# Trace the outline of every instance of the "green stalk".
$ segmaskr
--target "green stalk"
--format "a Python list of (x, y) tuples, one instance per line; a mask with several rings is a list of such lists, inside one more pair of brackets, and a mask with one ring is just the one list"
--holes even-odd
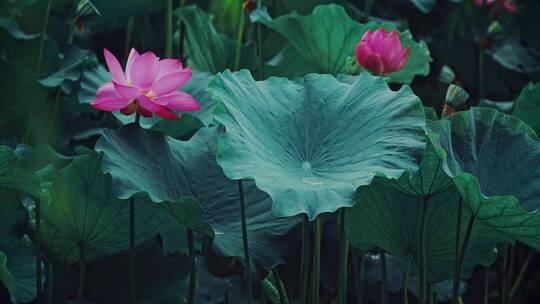
[(48, 263), (47, 284), (47, 303), (49, 304), (53, 304), (53, 288), (54, 272), (54, 268), (51, 262)]
[(38, 304), (42, 303), (42, 269), (41, 264), (42, 258), (41, 260), (42, 255), (41, 244), (41, 203), (38, 198), (35, 202), (35, 236), (36, 256), (35, 260), (36, 274), (36, 303)]
[(134, 17), (130, 16), (127, 23), (126, 30), (125, 44), (124, 53), (124, 64), (126, 63), (129, 56), (131, 45), (132, 47), (132, 43), (134, 24)]
[(424, 304), (426, 299), (426, 243), (425, 236), (426, 222), (426, 218), (428, 203), (428, 199), (424, 197), (423, 203), (421, 208), (421, 212), (420, 235), (419, 234), (420, 240), (420, 261), (419, 265), (420, 269), (419, 278), (419, 303)]
[(457, 304), (457, 300), (459, 296), (460, 275), (460, 271), (458, 270), (459, 266), (460, 245), (461, 241), (461, 227), (462, 213), (463, 203), (460, 197), (458, 204), (457, 218), (456, 229), (456, 240), (454, 252), (454, 266), (453, 285), (453, 289), (452, 304)]
[(172, 0), (166, 0), (165, 3), (166, 6), (165, 11), (165, 30), (166, 34), (165, 47), (165, 52), (164, 50), (165, 57), (169, 58), (172, 57), (173, 38), (172, 11), (173, 9)]
[(386, 257), (384, 251), (380, 248), (379, 252), (381, 263), (381, 303), (384, 304), (388, 304), (388, 300), (387, 279), (387, 272)]
[(85, 285), (86, 271), (86, 266), (85, 249), (84, 247), (81, 243), (79, 246), (79, 278), (77, 294), (77, 302), (78, 304), (82, 304), (83, 302), (84, 289)]
[(484, 304), (489, 304), (489, 285), (490, 267), (486, 268), (484, 282)]
[(527, 256), (513, 285), (511, 288), (509, 295), (509, 303), (513, 303), (513, 301), (515, 297), (517, 292), (523, 281), (526, 272), (532, 261), (534, 257), (535, 253), (533, 250), (529, 250)]
[(280, 304), (287, 304), (288, 302), (287, 295), (279, 274), (279, 272), (277, 268), (273, 268), (275, 269), (272, 269), (272, 274), (274, 278), (278, 291), (279, 298), (280, 302)]
[(189, 285), (188, 300), (188, 304), (193, 304), (194, 302), (196, 282), (196, 259), (194, 247), (193, 231), (191, 229), (187, 229), (188, 252), (189, 253), (190, 263), (190, 276)]
[(356, 282), (356, 292), (357, 304), (363, 304), (363, 290), (364, 282), (365, 262), (365, 258), (363, 254), (364, 253), (356, 254), (353, 260), (355, 264), (354, 266), (354, 270)]
[(467, 226), (462, 246), (460, 251), (457, 272), (457, 276), (454, 277), (453, 288), (453, 303), (457, 303), (459, 296), (459, 289), (462, 267), (468, 243), (472, 234), (472, 230), (475, 222), (475, 216), (471, 213)]
[[(179, 55), (182, 62), (184, 61), (184, 50), (185, 30), (185, 26), (181, 19), (180, 20), (180, 25), (179, 30), (180, 34), (179, 41)], [(180, 0), (180, 8), (184, 7), (186, 5), (187, 1), (188, 0)]]
[(429, 304), (435, 304), (437, 300), (436, 299), (436, 294), (434, 286), (435, 286), (434, 283), (429, 283), (429, 288), (428, 286), (429, 294)]
[(136, 304), (136, 294), (135, 261), (135, 198), (133, 197), (129, 199), (130, 215), (129, 238), (129, 304)]
[(478, 60), (478, 78), (479, 96), (479, 100), (481, 100), (485, 97), (484, 82), (484, 66), (485, 56), (484, 49), (480, 47), (479, 49)]
[(370, 16), (373, 7), (375, 3), (375, 0), (365, 0), (364, 3), (364, 12), (365, 16), (364, 17), (366, 22), (369, 18), (369, 14)]
[(408, 257), (408, 258), (405, 271), (403, 275), (403, 283), (402, 288), (403, 298), (403, 302), (404, 304), (408, 304), (408, 283), (412, 261), (412, 259), (413, 257), (411, 253)]
[(307, 215), (304, 214), (303, 219), (302, 232), (303, 230), (302, 245), (301, 267), (300, 284), (301, 288), (300, 297), (300, 304), (307, 304), (308, 287), (309, 277), (309, 269), (310, 255), (309, 257), (310, 249), (309, 251), (310, 243), (310, 234), (309, 221)]
[(253, 302), (252, 280), (251, 275), (251, 267), (249, 251), (248, 244), (248, 239), (245, 209), (244, 193), (243, 190), (242, 180), (238, 180), (238, 186), (239, 190), (241, 215), (242, 233), (244, 254), (246, 277), (247, 290), (248, 304), (252, 304)]
[[(258, 59), (259, 67), (259, 71), (258, 76), (259, 74), (259, 79), (263, 79), (264, 73), (263, 57), (262, 36), (262, 32), (260, 23), (256, 23), (257, 41)], [(257, 8), (260, 9), (261, 7), (261, 0), (257, 0)]]
[(348, 263), (348, 255), (349, 247), (348, 240), (346, 235), (345, 226), (345, 208), (338, 209), (339, 240), (338, 267), (338, 274), (336, 288), (337, 292), (336, 303), (338, 304), (342, 304), (346, 303), (347, 299), (347, 277), (348, 273), (347, 269)]
[(502, 272), (501, 277), (502, 275), (501, 290), (501, 302), (502, 304), (506, 304), (505, 302), (507, 298), (506, 294), (507, 294), (508, 289), (507, 284), (507, 279), (509, 255), (509, 246), (505, 245), (504, 248), (504, 252), (502, 268)]
[(244, 32), (245, 24), (245, 15), (243, 6), (241, 7), (240, 18), (240, 22), (237, 33), (236, 47), (234, 71), (238, 71), (240, 64), (242, 45)]
[(322, 227), (321, 220), (322, 214), (316, 217), (314, 225), (315, 225), (315, 229), (313, 255), (314, 256), (313, 261), (312, 291), (310, 303), (314, 303), (317, 304), (319, 301), (320, 274), (320, 255), (322, 232)]
[[(48, 0), (48, 2), (46, 10), (43, 24), (42, 29), (40, 36), (40, 41), (38, 50), (38, 54), (36, 72), (36, 77), (39, 79), (41, 72), (43, 56), (43, 51), (45, 38), (48, 25), (51, 8), (52, 4), (52, 0)], [(22, 142), (27, 143), (30, 139), (32, 126), (32, 122), (34, 99), (30, 103), (28, 113), (28, 118), (26, 132), (23, 138)], [(41, 302), (36, 302), (39, 303)]]

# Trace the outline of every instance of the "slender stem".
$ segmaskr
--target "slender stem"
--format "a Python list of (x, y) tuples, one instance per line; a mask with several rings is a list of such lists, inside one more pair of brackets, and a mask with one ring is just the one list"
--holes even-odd
[(242, 233), (244, 254), (245, 268), (246, 273), (247, 295), (249, 304), (253, 303), (253, 297), (251, 271), (251, 266), (249, 250), (248, 243), (248, 239), (246, 219), (245, 208), (244, 194), (243, 189), (242, 180), (238, 180), (238, 184), (240, 200), (241, 221), (242, 229)]
[(53, 290), (54, 270), (54, 266), (49, 261), (47, 271), (48, 269), (47, 278), (47, 303), (49, 304), (53, 304)]
[(435, 285), (434, 283), (429, 283), (428, 286), (429, 300), (429, 304), (434, 304), (436, 302), (436, 298)]
[(501, 277), (502, 277), (501, 282), (501, 303), (504, 304), (507, 298), (506, 294), (507, 294), (508, 289), (507, 284), (508, 281), (506, 277), (507, 277), (508, 270), (509, 252), (509, 246), (505, 245), (504, 248), (504, 253), (502, 266), (502, 270)]
[[(41, 74), (43, 55), (44, 43), (46, 35), (52, 3), (52, 0), (48, 0), (47, 6), (41, 33), (40, 36), (40, 41), (38, 50), (38, 54), (36, 72), (36, 76), (39, 80)], [(22, 140), (25, 143), (29, 142), (31, 134), (32, 124), (33, 109), (34, 105), (34, 101), (33, 98), (30, 102), (28, 113), (28, 118), (27, 123), (26, 132)], [(39, 297), (38, 300), (42, 300)]]
[(339, 240), (338, 272), (337, 283), (336, 289), (337, 291), (336, 304), (342, 304), (346, 303), (347, 299), (347, 294), (348, 256), (349, 247), (348, 240), (346, 235), (345, 226), (345, 208), (338, 209)]
[[(179, 41), (179, 55), (182, 62), (183, 62), (184, 58), (184, 50), (185, 30), (185, 26), (181, 19), (180, 20), (180, 25), (179, 30), (180, 34)], [(186, 4), (187, 0), (180, 0), (180, 8), (184, 7)]]
[(457, 216), (455, 244), (454, 255), (454, 266), (453, 285), (453, 289), (452, 304), (457, 304), (457, 300), (459, 296), (459, 292), (460, 276), (458, 268), (459, 266), (459, 255), (461, 239), (461, 227), (463, 203), (460, 197), (458, 204)]
[(426, 198), (424, 198), (423, 203), (421, 207), (420, 233), (419, 238), (420, 236), (420, 261), (419, 265), (420, 269), (419, 278), (419, 303), (424, 304), (426, 299), (426, 242), (425, 238), (426, 220), (427, 209), (429, 200)]
[(309, 221), (307, 215), (303, 215), (303, 223), (302, 228), (303, 232), (302, 243), (301, 269), (300, 284), (301, 288), (300, 297), (300, 304), (307, 304), (307, 296), (309, 277), (309, 269), (310, 255), (309, 257), (310, 249), (309, 251), (310, 243), (310, 234)]
[(280, 304), (285, 304), (288, 302), (286, 292), (280, 277), (279, 272), (277, 268), (273, 268), (275, 269), (272, 269), (272, 274), (274, 278), (278, 291), (279, 298), (280, 302)]
[[(262, 37), (262, 33), (261, 24), (257, 22), (256, 26), (257, 38), (257, 44), (259, 69), (258, 76), (259, 74), (259, 79), (263, 79), (264, 75), (263, 54)], [(257, 0), (257, 8), (260, 9), (261, 7), (261, 0)]]
[(365, 0), (364, 3), (364, 18), (366, 22), (369, 18), (369, 14), (370, 15), (375, 2), (375, 0)]
[(485, 56), (484, 49), (480, 47), (478, 52), (478, 80), (479, 96), (479, 100), (481, 100), (485, 97), (484, 82), (484, 66)]
[(515, 261), (515, 251), (516, 247), (514, 246), (510, 246), (510, 255), (508, 265), (508, 271), (506, 272), (504, 277), (506, 281), (506, 289), (505, 296), (507, 296), (503, 299), (503, 303), (507, 303), (506, 304), (510, 303), (509, 290), (513, 276), (514, 267)]
[(458, 265), (458, 269), (457, 267), (458, 272), (456, 277), (454, 277), (453, 292), (453, 302), (457, 303), (457, 299), (459, 298), (459, 289), (462, 267), (468, 243), (472, 234), (472, 230), (475, 222), (475, 218), (474, 214), (471, 214), (467, 226), (465, 234), (462, 245), (460, 251)]
[(85, 285), (86, 271), (86, 266), (85, 249), (83, 245), (79, 245), (79, 278), (77, 294), (77, 302), (78, 304), (82, 304), (83, 302), (83, 298)]
[(129, 304), (136, 304), (136, 281), (135, 274), (136, 276), (135, 269), (135, 199), (133, 196), (129, 201), (130, 215), (129, 238)]
[(363, 253), (361, 253), (357, 255), (359, 256), (355, 256), (354, 260), (353, 260), (355, 264), (354, 266), (356, 282), (356, 292), (357, 304), (363, 304), (363, 292), (364, 280), (365, 262), (365, 258)]
[(311, 303), (317, 304), (319, 301), (320, 272), (321, 248), (322, 228), (321, 220), (322, 214), (316, 217), (314, 225), (315, 227), (313, 255), (313, 267), (312, 286)]
[(141, 116), (139, 112), (137, 110), (135, 118), (135, 124), (139, 126), (140, 126), (140, 120)]
[(241, 54), (243, 38), (245, 25), (245, 15), (243, 6), (241, 7), (240, 18), (240, 23), (238, 28), (236, 44), (235, 60), (234, 71), (236, 71), (239, 69), (240, 65)]
[(485, 269), (484, 286), (484, 304), (489, 304), (489, 281), (490, 273), (490, 269), (489, 267)]
[(403, 275), (403, 283), (402, 288), (403, 298), (403, 302), (404, 304), (408, 304), (408, 283), (412, 261), (413, 256), (411, 253), (408, 257), (404, 274)]
[(173, 36), (172, 13), (173, 9), (172, 0), (166, 0), (165, 3), (166, 8), (165, 11), (165, 31), (166, 35), (165, 46), (165, 57), (169, 58), (172, 57)]
[(196, 257), (194, 247), (193, 231), (191, 229), (187, 229), (187, 234), (188, 250), (190, 261), (190, 276), (189, 285), (188, 300), (188, 304), (193, 304), (194, 302), (196, 282)]
[(126, 30), (125, 42), (124, 53), (124, 63), (126, 63), (129, 56), (130, 50), (132, 46), (132, 41), (134, 25), (134, 17), (130, 16), (127, 23)]
[(384, 304), (388, 304), (388, 300), (387, 279), (387, 272), (386, 257), (384, 251), (380, 248), (379, 252), (381, 263), (381, 303)]
[(42, 303), (42, 269), (41, 265), (42, 261), (41, 242), (41, 203), (38, 198), (35, 202), (35, 237), (36, 255), (35, 259), (36, 275), (36, 303), (38, 304)]
[(534, 257), (535, 253), (533, 250), (529, 250), (527, 256), (513, 285), (511, 288), (509, 295), (509, 303), (513, 303), (513, 301), (517, 292), (523, 281), (526, 272), (532, 261)]

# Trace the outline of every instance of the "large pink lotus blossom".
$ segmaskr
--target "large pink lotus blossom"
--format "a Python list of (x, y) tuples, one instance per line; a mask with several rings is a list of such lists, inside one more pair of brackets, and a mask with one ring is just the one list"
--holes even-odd
[(480, 7), (484, 5), (488, 5), (488, 6), (496, 8), (497, 7), (502, 7), (505, 11), (513, 13), (517, 11), (517, 7), (515, 3), (514, 4), (512, 0), (474, 0), (475, 4)]
[(355, 54), (358, 64), (374, 74), (381, 75), (386, 75), (393, 72), (399, 71), (405, 64), (409, 55), (410, 47), (403, 48), (398, 33), (394, 31), (388, 32), (383, 28), (380, 28), (374, 31), (368, 30), (363, 36), (361, 40), (355, 47)]
[(107, 65), (112, 77), (112, 81), (104, 84), (96, 91), (96, 100), (91, 103), (93, 107), (106, 111), (115, 111), (119, 110), (127, 116), (137, 112), (144, 116), (149, 117), (154, 113), (162, 118), (171, 119), (179, 119), (178, 115), (172, 110), (183, 111), (195, 111), (201, 108), (193, 97), (186, 93), (177, 90), (192, 78), (192, 68), (183, 68), (180, 60), (172, 59), (161, 59), (151, 52), (147, 52), (140, 55), (135, 49), (131, 49), (124, 72), (117, 58), (108, 50), (104, 48), (104, 55)]

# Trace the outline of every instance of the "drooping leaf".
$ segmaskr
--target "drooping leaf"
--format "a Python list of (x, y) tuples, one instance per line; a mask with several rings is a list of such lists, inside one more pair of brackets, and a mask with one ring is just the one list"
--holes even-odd
[(358, 186), (370, 184), (375, 174), (384, 174), (389, 177), (397, 179), (405, 169), (414, 169), (424, 147), (424, 112), (418, 99), (407, 87), (393, 93), (382, 78), (363, 73), (350, 82), (342, 82), (330, 75), (309, 74), (296, 83), (282, 78), (273, 78), (256, 83), (248, 71), (243, 70), (237, 73), (225, 72), (216, 76), (209, 88), (211, 95), (221, 103), (215, 111), (216, 119), (225, 126), (227, 131), (220, 139), (218, 161), (228, 177), (234, 179), (253, 178), (260, 189), (270, 194), (273, 200), (273, 210), (277, 215), (288, 216), (304, 213), (311, 219), (324, 212), (332, 212), (341, 207), (354, 206), (354, 192)]
[[(76, 157), (67, 167), (58, 171), (49, 189), (50, 201), (42, 204), (44, 235), (42, 242), (52, 250), (51, 254), (61, 257), (63, 263), (68, 265), (78, 258), (79, 245), (84, 248), (88, 259), (117, 253), (128, 248), (129, 212), (129, 203), (125, 200), (116, 199), (112, 192), (110, 177), (102, 173), (100, 156), (95, 154)], [(159, 211), (154, 204), (143, 198), (137, 198), (135, 205), (136, 239), (137, 245), (157, 235), (157, 228), (159, 224)]]
[(436, 6), (437, 2), (437, 0), (411, 0), (411, 1), (420, 11), (424, 13), (428, 13)]
[[(215, 74), (235, 65), (235, 58), (236, 42), (232, 39), (216, 30), (212, 22), (213, 16), (208, 14), (197, 6), (192, 5), (180, 9), (176, 12), (186, 28), (186, 38), (185, 42), (188, 59), (188, 65), (196, 69)], [(251, 42), (242, 46), (242, 54), (240, 64), (240, 68), (249, 68), (252, 70), (256, 69), (257, 64), (255, 47)]]
[(6, 146), (0, 146), (0, 189), (13, 189), (23, 191), (37, 198), (43, 197), (43, 193), (41, 187), (41, 178), (33, 172), (20, 167), (18, 157), (12, 149)]
[[(361, 24), (350, 18), (341, 6), (333, 5), (321, 5), (316, 7), (311, 15), (303, 16), (292, 14), (279, 17), (273, 20), (262, 18), (259, 21), (280, 34), (289, 42), (283, 52), (283, 56), (289, 56), (293, 58), (282, 58), (276, 69), (276, 75), (294, 78), (306, 75), (304, 71), (337, 75), (341, 73), (346, 73), (349, 69), (348, 58), (354, 57), (354, 49), (356, 45), (367, 30), (373, 30), (382, 27), (388, 30), (397, 30), (393, 25), (386, 23), (382, 24), (374, 23)], [(415, 75), (427, 75), (429, 71), (429, 63), (431, 59), (425, 42), (418, 43), (413, 40), (410, 31), (400, 32), (400, 38), (403, 44), (411, 47), (409, 58), (403, 69), (388, 76), (388, 81), (402, 83), (410, 83)], [(297, 61), (308, 63), (301, 69), (291, 69), (288, 64)], [(283, 69), (291, 74), (280, 72), (279, 69)], [(357, 65), (353, 58), (353, 65)]]
[(490, 49), (487, 53), (496, 61), (503, 66), (511, 70), (521, 73), (531, 73), (540, 71), (540, 53), (533, 48), (529, 48), (515, 40), (510, 38), (509, 38)]
[[(240, 219), (238, 184), (226, 178), (220, 166), (216, 163), (217, 143), (221, 131), (218, 127), (202, 128), (188, 141), (179, 141), (159, 133), (142, 129), (135, 125), (127, 125), (116, 131), (105, 131), (96, 144), (96, 150), (104, 152), (104, 170), (112, 175), (116, 197), (125, 198), (135, 195), (147, 194), (154, 202), (162, 202), (161, 206), (178, 222), (177, 238), (185, 238), (183, 227), (205, 232), (205, 226), (210, 224), (214, 237), (214, 249), (223, 256), (243, 256), (243, 249)], [(287, 242), (289, 233), (298, 221), (294, 218), (277, 218), (271, 211), (271, 201), (267, 194), (257, 189), (252, 181), (245, 181), (243, 185), (246, 202), (246, 213), (250, 254), (257, 271), (263, 268), (267, 270), (282, 262), (285, 256), (291, 249)], [(200, 204), (199, 211), (194, 204)]]
[(482, 108), (472, 108), (471, 110), (455, 114), (446, 119), (430, 123), (428, 127), (430, 131), (429, 137), (439, 155), (443, 160), (443, 170), (453, 178), (454, 183), (478, 223), (490, 227), (493, 233), (499, 234), (501, 240), (508, 239), (520, 241), (535, 248), (540, 248), (540, 218), (537, 211), (540, 206), (540, 169), (537, 165), (540, 161), (540, 142), (532, 129), (520, 120), (492, 109)]
[(81, 76), (84, 65), (95, 63), (96, 61), (95, 55), (90, 51), (81, 49), (76, 46), (70, 46), (64, 53), (59, 69), (52, 74), (40, 80), (40, 83), (47, 87), (57, 87), (61, 85), (66, 81), (77, 81)]
[[(357, 205), (347, 210), (346, 227), (351, 245), (363, 249), (378, 247), (391, 254), (405, 259), (412, 254), (413, 260), (412, 273), (418, 273), (418, 266), (420, 262), (420, 232), (422, 208), (426, 207), (426, 228), (425, 232), (427, 281), (436, 282), (452, 278), (454, 269), (457, 217), (460, 202), (459, 193), (442, 168), (442, 162), (432, 146), (429, 144), (418, 171), (412, 175), (408, 172), (396, 181), (377, 177), (370, 186), (360, 187), (357, 192)], [(499, 240), (488, 236), (490, 228), (480, 224), (475, 226), (464, 258), (463, 274), (467, 277), (471, 275), (473, 267), (479, 264), (490, 265), (496, 257), (494, 249)], [(471, 213), (463, 206), (461, 231), (465, 231)], [(464, 239), (462, 234), (460, 244)]]
[(516, 101), (514, 110), (513, 115), (519, 118), (531, 126), (535, 130), (537, 134), (540, 134), (540, 84), (536, 84), (530, 83), (524, 88), (519, 96)]

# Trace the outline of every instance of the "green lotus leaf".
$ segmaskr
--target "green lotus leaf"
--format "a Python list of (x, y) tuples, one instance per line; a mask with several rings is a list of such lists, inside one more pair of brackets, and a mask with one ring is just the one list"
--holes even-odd
[[(129, 234), (129, 203), (125, 200), (116, 199), (112, 192), (111, 177), (102, 173), (101, 162), (102, 157), (98, 155), (86, 155), (77, 157), (67, 166), (57, 172), (49, 189), (50, 202), (42, 203), (43, 223), (43, 243), (51, 250), (50, 254), (60, 257), (63, 263), (68, 264), (77, 259), (79, 246), (84, 248), (88, 259), (115, 254), (128, 248)], [(157, 228), (160, 224), (159, 209), (147, 199), (140, 198), (135, 201), (136, 245), (141, 244), (145, 241), (157, 235)]]
[(76, 46), (69, 46), (63, 55), (63, 57), (59, 69), (50, 75), (40, 80), (40, 83), (47, 87), (57, 87), (68, 81), (75, 81), (79, 80), (83, 71), (83, 66), (96, 63), (96, 56), (90, 51), (81, 49)]
[[(205, 225), (211, 225), (214, 238), (214, 249), (222, 256), (243, 256), (243, 248), (240, 221), (240, 211), (238, 182), (227, 179), (216, 160), (218, 138), (221, 132), (218, 127), (202, 128), (188, 141), (181, 141), (168, 137), (161, 133), (145, 130), (135, 125), (127, 125), (116, 131), (106, 130), (96, 144), (96, 150), (104, 152), (103, 169), (112, 175), (116, 197), (126, 198), (136, 195), (146, 194), (155, 202), (165, 202), (161, 205), (180, 225), (177, 229), (177, 238), (184, 238), (183, 226), (204, 232)], [(253, 182), (247, 181), (243, 183), (246, 202), (246, 213), (250, 253), (256, 267), (262, 267), (267, 270), (282, 262), (290, 248), (287, 242), (289, 233), (298, 221), (294, 218), (278, 218), (271, 213), (271, 201), (267, 194), (257, 189)], [(193, 205), (194, 201), (201, 205), (202, 210), (198, 211)]]
[(439, 155), (443, 160), (443, 169), (451, 177), (469, 209), (475, 217), (475, 222), (490, 227), (493, 232), (500, 234), (501, 241), (510, 239), (520, 241), (537, 249), (540, 248), (540, 218), (537, 211), (540, 206), (540, 169), (537, 165), (540, 161), (540, 142), (532, 129), (520, 120), (493, 109), (481, 108), (473, 108), (468, 111), (455, 114), (446, 119), (431, 123), (427, 126), (430, 131), (429, 137)]
[[(290, 69), (289, 63), (295, 61), (306, 62), (309, 67), (308, 72), (325, 73), (336, 75), (348, 72), (349, 68), (348, 58), (354, 56), (354, 49), (356, 45), (367, 30), (374, 30), (382, 27), (388, 30), (397, 30), (393, 25), (386, 23), (381, 24), (372, 22), (365, 24), (361, 24), (349, 17), (343, 7), (333, 4), (317, 6), (311, 15), (301, 16), (294, 13), (289, 15), (281, 16), (273, 20), (262, 18), (258, 20), (284, 37), (289, 42), (282, 56), (291, 56), (295, 59), (283, 58), (277, 69), (279, 76), (285, 76), (289, 78), (296, 78), (304, 75), (307, 68), (297, 69)], [(414, 41), (410, 31), (399, 32), (403, 45), (411, 47), (409, 58), (403, 69), (388, 76), (389, 82), (410, 83), (416, 75), (427, 75), (429, 71), (429, 64), (431, 60), (427, 46), (424, 42), (418, 43)], [(286, 71), (294, 72), (289, 75), (279, 72), (279, 66)], [(293, 47), (294, 51), (286, 49)], [(357, 65), (354, 60), (352, 64)]]
[[(390, 254), (405, 258), (412, 255), (413, 259), (412, 273), (418, 273), (417, 266), (420, 262), (420, 233), (422, 206), (426, 207), (426, 228), (425, 232), (426, 248), (426, 268), (428, 281), (437, 282), (452, 278), (455, 257), (456, 227), (460, 194), (442, 168), (442, 161), (432, 146), (429, 145), (421, 162), (419, 170), (414, 174), (405, 173), (398, 181), (378, 178), (369, 186), (360, 187), (357, 192), (358, 203), (352, 208), (347, 209), (346, 228), (351, 245), (361, 249), (376, 247), (381, 248)], [(465, 255), (463, 273), (466, 278), (472, 274), (473, 267), (479, 264), (490, 265), (496, 258), (495, 246), (499, 242), (495, 237), (491, 238), (489, 234), (490, 228), (482, 225), (475, 225)], [(464, 207), (460, 231), (465, 231), (468, 219), (472, 214)]]
[(537, 134), (540, 134), (540, 84), (536, 84), (530, 83), (522, 90), (519, 96), (516, 101), (514, 110), (513, 115), (519, 118), (531, 126), (535, 130)]
[(222, 103), (216, 108), (215, 118), (226, 127), (227, 132), (220, 138), (218, 161), (230, 179), (255, 179), (257, 186), (272, 196), (274, 213), (280, 216), (289, 216), (304, 213), (311, 219), (324, 212), (332, 212), (341, 207), (349, 207), (355, 205), (354, 194), (357, 187), (369, 184), (376, 174), (383, 174), (391, 178), (398, 178), (405, 169), (417, 169), (416, 164), (425, 146), (423, 127), (425, 123), (423, 109), (417, 98), (407, 86), (396, 92), (391, 91), (382, 78), (363, 73), (350, 83), (342, 82), (330, 75), (309, 74), (296, 83), (282, 78), (273, 78), (256, 83), (248, 71), (244, 70), (234, 74), (227, 71), (217, 76), (209, 87), (210, 94)]
[[(185, 45), (188, 58), (188, 65), (198, 70), (209, 72), (213, 74), (226, 70), (229, 67), (233, 67), (235, 63), (236, 49), (236, 42), (224, 34), (217, 31), (212, 22), (213, 16), (205, 12), (196, 5), (191, 5), (178, 10), (177, 14), (184, 24), (186, 32)], [(249, 68), (254, 71), (257, 66), (256, 49), (253, 43), (248, 43), (242, 46), (242, 50), (240, 64), (240, 68)]]
[[(213, 75), (207, 72), (197, 70), (193, 70), (192, 79), (180, 89), (185, 92), (193, 96), (201, 106), (201, 110), (193, 112), (182, 113), (182, 118), (178, 121), (169, 121), (161, 119), (156, 116), (148, 117), (141, 117), (140, 123), (142, 127), (162, 131), (173, 137), (181, 137), (194, 132), (203, 125), (207, 127), (213, 120), (213, 103), (205, 90), (213, 77)], [(105, 83), (111, 81), (111, 76), (104, 66), (98, 65), (90, 69), (85, 70), (81, 78), (81, 87), (78, 98), (80, 103), (87, 104), (95, 100), (95, 94), (99, 87)], [(134, 122), (135, 116), (126, 116), (118, 112), (114, 112), (115, 117), (123, 124), (128, 124)]]
[(19, 164), (19, 160), (15, 152), (10, 148), (6, 146), (0, 146), (0, 189), (13, 189), (23, 191), (37, 198), (41, 198), (43, 194), (41, 187), (41, 178), (33, 172), (20, 167)]

